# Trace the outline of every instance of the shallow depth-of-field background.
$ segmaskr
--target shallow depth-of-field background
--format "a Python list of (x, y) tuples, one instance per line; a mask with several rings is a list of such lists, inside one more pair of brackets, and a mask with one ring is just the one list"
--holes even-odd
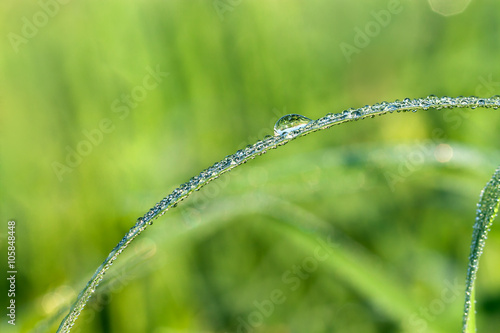
[[(70, 1), (44, 0), (32, 3), (7, 1), (0, 3), (0, 241), (5, 268), (7, 220), (17, 221), (17, 326), (9, 326), (5, 314), (7, 281), (1, 282), (1, 332), (54, 331), (71, 303), (96, 269), (138, 217), (180, 184), (221, 158), (273, 132), (273, 122), (286, 113), (298, 113), (313, 118), (352, 107), (409, 97), (474, 95), (489, 96), (500, 93), (500, 4), (495, 1), (244, 1)], [(256, 159), (213, 182), (155, 222), (119, 258), (77, 322), (75, 332), (143, 332), (166, 333), (209, 332), (459, 332), (461, 323), (464, 283), (473, 221), (479, 193), (500, 161), (499, 110), (430, 110), (425, 112), (397, 114), (345, 124), (300, 139)], [(500, 324), (500, 234), (494, 225), (479, 271), (477, 297), (479, 333), (496, 332)]]

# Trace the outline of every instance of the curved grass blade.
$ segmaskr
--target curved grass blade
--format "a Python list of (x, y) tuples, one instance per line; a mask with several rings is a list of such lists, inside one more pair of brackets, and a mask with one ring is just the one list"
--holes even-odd
[(500, 105), (500, 96), (496, 95), (490, 98), (466, 97), (437, 97), (433, 95), (424, 98), (411, 99), (407, 98), (402, 101), (384, 102), (355, 109), (350, 109), (336, 114), (330, 113), (323, 117), (312, 121), (305, 125), (287, 127), (285, 131), (278, 131), (275, 136), (268, 136), (252, 145), (224, 158), (177, 188), (169, 195), (159, 202), (142, 217), (138, 219), (136, 223), (122, 239), (98, 268), (88, 283), (78, 296), (69, 313), (62, 321), (57, 332), (70, 332), (76, 320), (102, 279), (105, 273), (128, 244), (144, 230), (157, 218), (186, 198), (192, 193), (225, 173), (255, 157), (264, 154), (267, 150), (277, 148), (299, 137), (343, 123), (395, 112), (404, 112), (421, 110), (449, 108), (491, 108), (498, 109)]
[(475, 282), (479, 265), (479, 261), (480, 257), (483, 252), (487, 236), (493, 222), (498, 213), (500, 202), (500, 165), (481, 193), (479, 203), (477, 204), (476, 221), (473, 228), (472, 240), (466, 282), (466, 291), (464, 312), (463, 321), (463, 333), (476, 332), (475, 317)]

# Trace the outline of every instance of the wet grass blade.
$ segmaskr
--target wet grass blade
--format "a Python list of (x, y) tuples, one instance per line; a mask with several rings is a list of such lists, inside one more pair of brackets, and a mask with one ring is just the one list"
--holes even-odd
[(171, 208), (176, 207), (179, 202), (187, 198), (190, 194), (216, 179), (223, 174), (270, 150), (286, 144), (297, 138), (344, 123), (396, 112), (414, 112), (419, 110), (455, 108), (489, 108), (498, 109), (500, 105), (500, 96), (496, 95), (490, 98), (466, 97), (451, 98), (447, 97), (438, 98), (432, 95), (425, 98), (412, 99), (407, 98), (402, 101), (397, 100), (390, 103), (384, 102), (355, 109), (346, 110), (336, 114), (330, 113), (323, 117), (305, 124), (301, 121), (308, 118), (298, 115), (290, 115), (277, 122), (275, 129), (275, 136), (267, 136), (264, 140), (260, 140), (256, 143), (227, 156), (177, 188), (169, 195), (161, 200), (142, 217), (138, 219), (136, 223), (115, 247), (96, 271), (85, 287), (80, 293), (67, 316), (62, 321), (57, 332), (70, 332), (78, 317), (88, 301), (115, 260), (135, 238), (158, 218)]
[(467, 273), (465, 303), (463, 321), (463, 333), (476, 332), (475, 317), (475, 282), (479, 265), (479, 261), (480, 257), (483, 252), (487, 236), (493, 222), (498, 212), (500, 201), (500, 165), (481, 193), (479, 202), (477, 206), (476, 219), (472, 236), (471, 251), (469, 258), (469, 265)]

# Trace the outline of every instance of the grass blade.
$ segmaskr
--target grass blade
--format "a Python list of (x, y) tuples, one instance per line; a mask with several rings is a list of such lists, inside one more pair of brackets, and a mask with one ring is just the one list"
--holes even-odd
[(477, 206), (476, 221), (473, 228), (474, 228), (472, 237), (471, 250), (469, 258), (469, 265), (467, 273), (466, 284), (465, 303), (463, 321), (463, 333), (476, 332), (475, 317), (475, 282), (479, 265), (479, 261), (480, 257), (483, 252), (487, 236), (493, 222), (498, 212), (500, 201), (500, 165), (481, 193), (479, 202)]
[(177, 188), (169, 195), (159, 202), (142, 217), (138, 219), (136, 223), (116, 246), (96, 271), (93, 276), (78, 296), (69, 313), (62, 321), (57, 332), (70, 332), (78, 317), (88, 301), (100, 283), (106, 272), (116, 259), (129, 244), (157, 218), (161, 216), (168, 210), (187, 198), (190, 194), (216, 179), (223, 174), (270, 150), (286, 144), (294, 139), (340, 124), (366, 118), (372, 118), (376, 116), (396, 112), (414, 112), (420, 110), (451, 108), (489, 108), (498, 109), (500, 105), (500, 96), (496, 95), (490, 98), (466, 97), (437, 97), (432, 95), (424, 98), (411, 99), (407, 98), (402, 101), (397, 100), (391, 103), (385, 102), (359, 108), (347, 110), (336, 114), (331, 113), (319, 119), (310, 121), (307, 125), (294, 126), (274, 136), (269, 136), (231, 155), (227, 156)]

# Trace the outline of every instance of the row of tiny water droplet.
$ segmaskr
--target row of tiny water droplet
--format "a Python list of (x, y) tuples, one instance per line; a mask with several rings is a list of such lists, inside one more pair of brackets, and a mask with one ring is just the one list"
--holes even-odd
[(146, 223), (151, 224), (152, 219), (162, 215), (169, 206), (175, 207), (177, 202), (181, 201), (192, 192), (199, 189), (205, 184), (242, 163), (258, 155), (265, 153), (267, 149), (272, 149), (284, 144), (296, 137), (303, 135), (347, 121), (357, 120), (387, 113), (416, 111), (420, 109), (425, 110), (432, 108), (440, 109), (445, 108), (470, 108), (474, 109), (478, 107), (497, 109), (500, 105), (500, 95), (489, 98), (479, 98), (474, 96), (466, 97), (438, 97), (431, 95), (425, 98), (397, 100), (393, 102), (384, 102), (366, 106), (356, 109), (349, 109), (339, 113), (330, 113), (323, 117), (316, 120), (312, 120), (304, 116), (296, 114), (285, 115), (276, 122), (274, 129), (274, 136), (268, 135), (254, 144), (227, 156), (177, 188), (173, 192), (158, 203), (143, 216), (137, 220), (136, 226)]
[[(447, 108), (469, 108), (474, 109), (478, 107), (497, 109), (500, 105), (500, 95), (496, 95), (490, 98), (479, 98), (474, 96), (466, 97), (461, 96), (454, 98), (445, 96), (440, 98), (434, 95), (430, 95), (425, 98), (411, 99), (407, 98), (402, 101), (397, 100), (393, 102), (383, 102), (372, 105), (367, 105), (358, 109), (351, 108), (339, 113), (330, 113), (316, 121), (299, 115), (291, 115), (295, 117), (299, 116), (304, 118), (298, 128), (308, 127), (320, 129), (346, 121), (357, 120), (367, 117), (373, 117), (378, 114), (379, 115), (396, 112), (415, 112), (419, 110), (427, 110), (430, 108), (440, 109)], [(283, 134), (288, 135), (297, 128), (282, 129), (282, 125), (290, 115), (287, 115), (278, 121), (275, 127), (275, 135), (279, 135)]]

